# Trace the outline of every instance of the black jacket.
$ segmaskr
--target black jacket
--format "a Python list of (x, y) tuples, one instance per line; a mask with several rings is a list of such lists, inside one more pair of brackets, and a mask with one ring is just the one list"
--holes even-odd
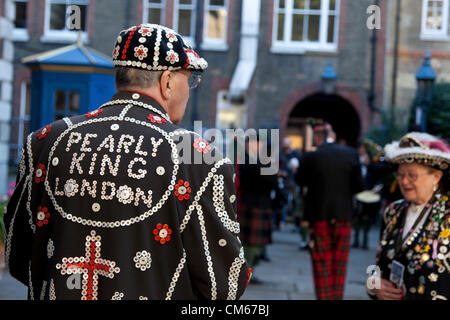
[(332, 143), (333, 144), (323, 144), (314, 152), (304, 154), (300, 162), (300, 166), (296, 176), (296, 181), (302, 188), (307, 187), (307, 193), (305, 197), (305, 220), (311, 222), (335, 219), (350, 219), (352, 215), (352, 195), (363, 190), (363, 182), (362, 178), (358, 152), (353, 148)]
[(176, 299), (237, 299), (243, 294), (248, 276), (248, 269), (241, 244), (238, 238), (239, 230), (236, 213), (235, 188), (233, 181), (234, 170), (228, 159), (217, 159), (210, 164), (185, 164), (177, 150), (179, 137), (189, 142), (183, 150), (185, 156), (189, 154), (194, 157), (211, 154), (194, 133), (183, 130), (171, 123), (166, 113), (154, 100), (138, 94), (119, 93), (100, 111), (58, 121), (28, 136), (21, 163), (17, 186), (7, 208), (7, 213), (4, 218), (6, 227), (6, 258), (12, 275), (29, 287), (29, 299)]

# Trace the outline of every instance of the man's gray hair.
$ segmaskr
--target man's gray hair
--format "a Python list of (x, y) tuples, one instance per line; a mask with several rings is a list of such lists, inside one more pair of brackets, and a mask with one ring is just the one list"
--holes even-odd
[(136, 68), (120, 67), (115, 68), (115, 81), (117, 89), (136, 88), (149, 88), (155, 85), (160, 79), (162, 71), (151, 71), (141, 70)]

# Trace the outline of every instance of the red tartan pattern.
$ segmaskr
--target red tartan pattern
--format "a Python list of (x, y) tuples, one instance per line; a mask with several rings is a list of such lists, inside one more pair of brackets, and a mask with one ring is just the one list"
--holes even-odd
[(349, 254), (351, 231), (351, 224), (349, 220), (340, 220), (333, 224), (327, 221), (319, 221), (314, 224), (312, 238), (315, 242), (311, 247), (311, 253), (315, 287), (317, 299), (324, 300), (342, 300), (343, 298), (346, 273), (347, 265)]

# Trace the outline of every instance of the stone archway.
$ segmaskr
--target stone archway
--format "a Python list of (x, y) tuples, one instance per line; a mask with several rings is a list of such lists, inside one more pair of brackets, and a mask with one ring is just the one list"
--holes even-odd
[(285, 99), (279, 112), (280, 118), (280, 122), (281, 136), (284, 136), (288, 131), (293, 119), (317, 118), (321, 118), (331, 123), (335, 129), (338, 139), (346, 140), (349, 145), (356, 146), (359, 138), (363, 134), (367, 132), (369, 121), (368, 107), (365, 102), (358, 93), (342, 84), (338, 82), (336, 86), (336, 93), (331, 95), (327, 95), (323, 93), (321, 83), (317, 82), (304, 86), (300, 87), (295, 90)]

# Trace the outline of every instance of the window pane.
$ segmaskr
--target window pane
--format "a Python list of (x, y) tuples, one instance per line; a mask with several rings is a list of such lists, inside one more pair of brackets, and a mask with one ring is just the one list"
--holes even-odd
[(330, 0), (330, 6), (329, 10), (336, 10), (336, 0)]
[(77, 113), (79, 110), (80, 99), (80, 95), (79, 92), (74, 91), (70, 91), (72, 92), (69, 92), (69, 111)]
[(66, 5), (62, 4), (52, 4), (51, 6), (50, 21), (50, 29), (53, 30), (64, 30), (65, 28), (66, 7)]
[(224, 2), (226, 1), (223, 0), (210, 0), (210, 5), (224, 6), (225, 4)]
[(318, 15), (310, 15), (308, 21), (308, 40), (311, 41), (318, 41), (319, 39), (320, 20), (320, 16)]
[(15, 8), (15, 27), (18, 28), (25, 28), (27, 27), (26, 22), (26, 13), (27, 3), (22, 3), (24, 2), (17, 3), (16, 1)]
[(315, 9), (320, 10), (321, 8), (321, 0), (310, 0), (310, 9)]
[(161, 1), (163, 0), (149, 0), (150, 3), (154, 3), (161, 4)]
[(284, 19), (285, 15), (283, 14), (278, 14), (278, 25), (277, 40), (282, 41), (284, 38)]
[(329, 16), (328, 19), (328, 29), (327, 42), (332, 43), (334, 42), (334, 36), (335, 16)]
[(82, 31), (86, 31), (87, 29), (87, 6), (85, 5), (79, 5), (81, 13), (81, 29)]
[(442, 22), (442, 14), (443, 10), (442, 5), (442, 1), (428, 1), (427, 19), (426, 21), (427, 29), (437, 30), (441, 30), (443, 26)]
[(65, 110), (65, 92), (63, 91), (58, 91), (55, 91), (55, 111), (64, 112)]
[(192, 4), (192, 0), (179, 0), (179, 3), (182, 4)]
[(226, 19), (227, 13), (225, 9), (220, 9), (222, 10), (213, 11), (209, 11), (208, 18), (208, 32), (208, 37), (211, 38), (218, 38), (220, 39), (225, 38), (225, 33)]
[(191, 10), (179, 10), (178, 32), (181, 35), (186, 36), (190, 36), (191, 34)]
[(294, 9), (305, 9), (306, 1), (307, 0), (295, 0), (294, 3)]
[(161, 17), (161, 9), (151, 8), (148, 13), (148, 23), (157, 24), (162, 24)]
[(294, 41), (302, 41), (303, 39), (303, 33), (304, 19), (304, 15), (298, 14), (294, 14), (293, 17), (292, 39)]
[(284, 9), (285, 7), (285, 0), (279, 0), (279, 8)]

